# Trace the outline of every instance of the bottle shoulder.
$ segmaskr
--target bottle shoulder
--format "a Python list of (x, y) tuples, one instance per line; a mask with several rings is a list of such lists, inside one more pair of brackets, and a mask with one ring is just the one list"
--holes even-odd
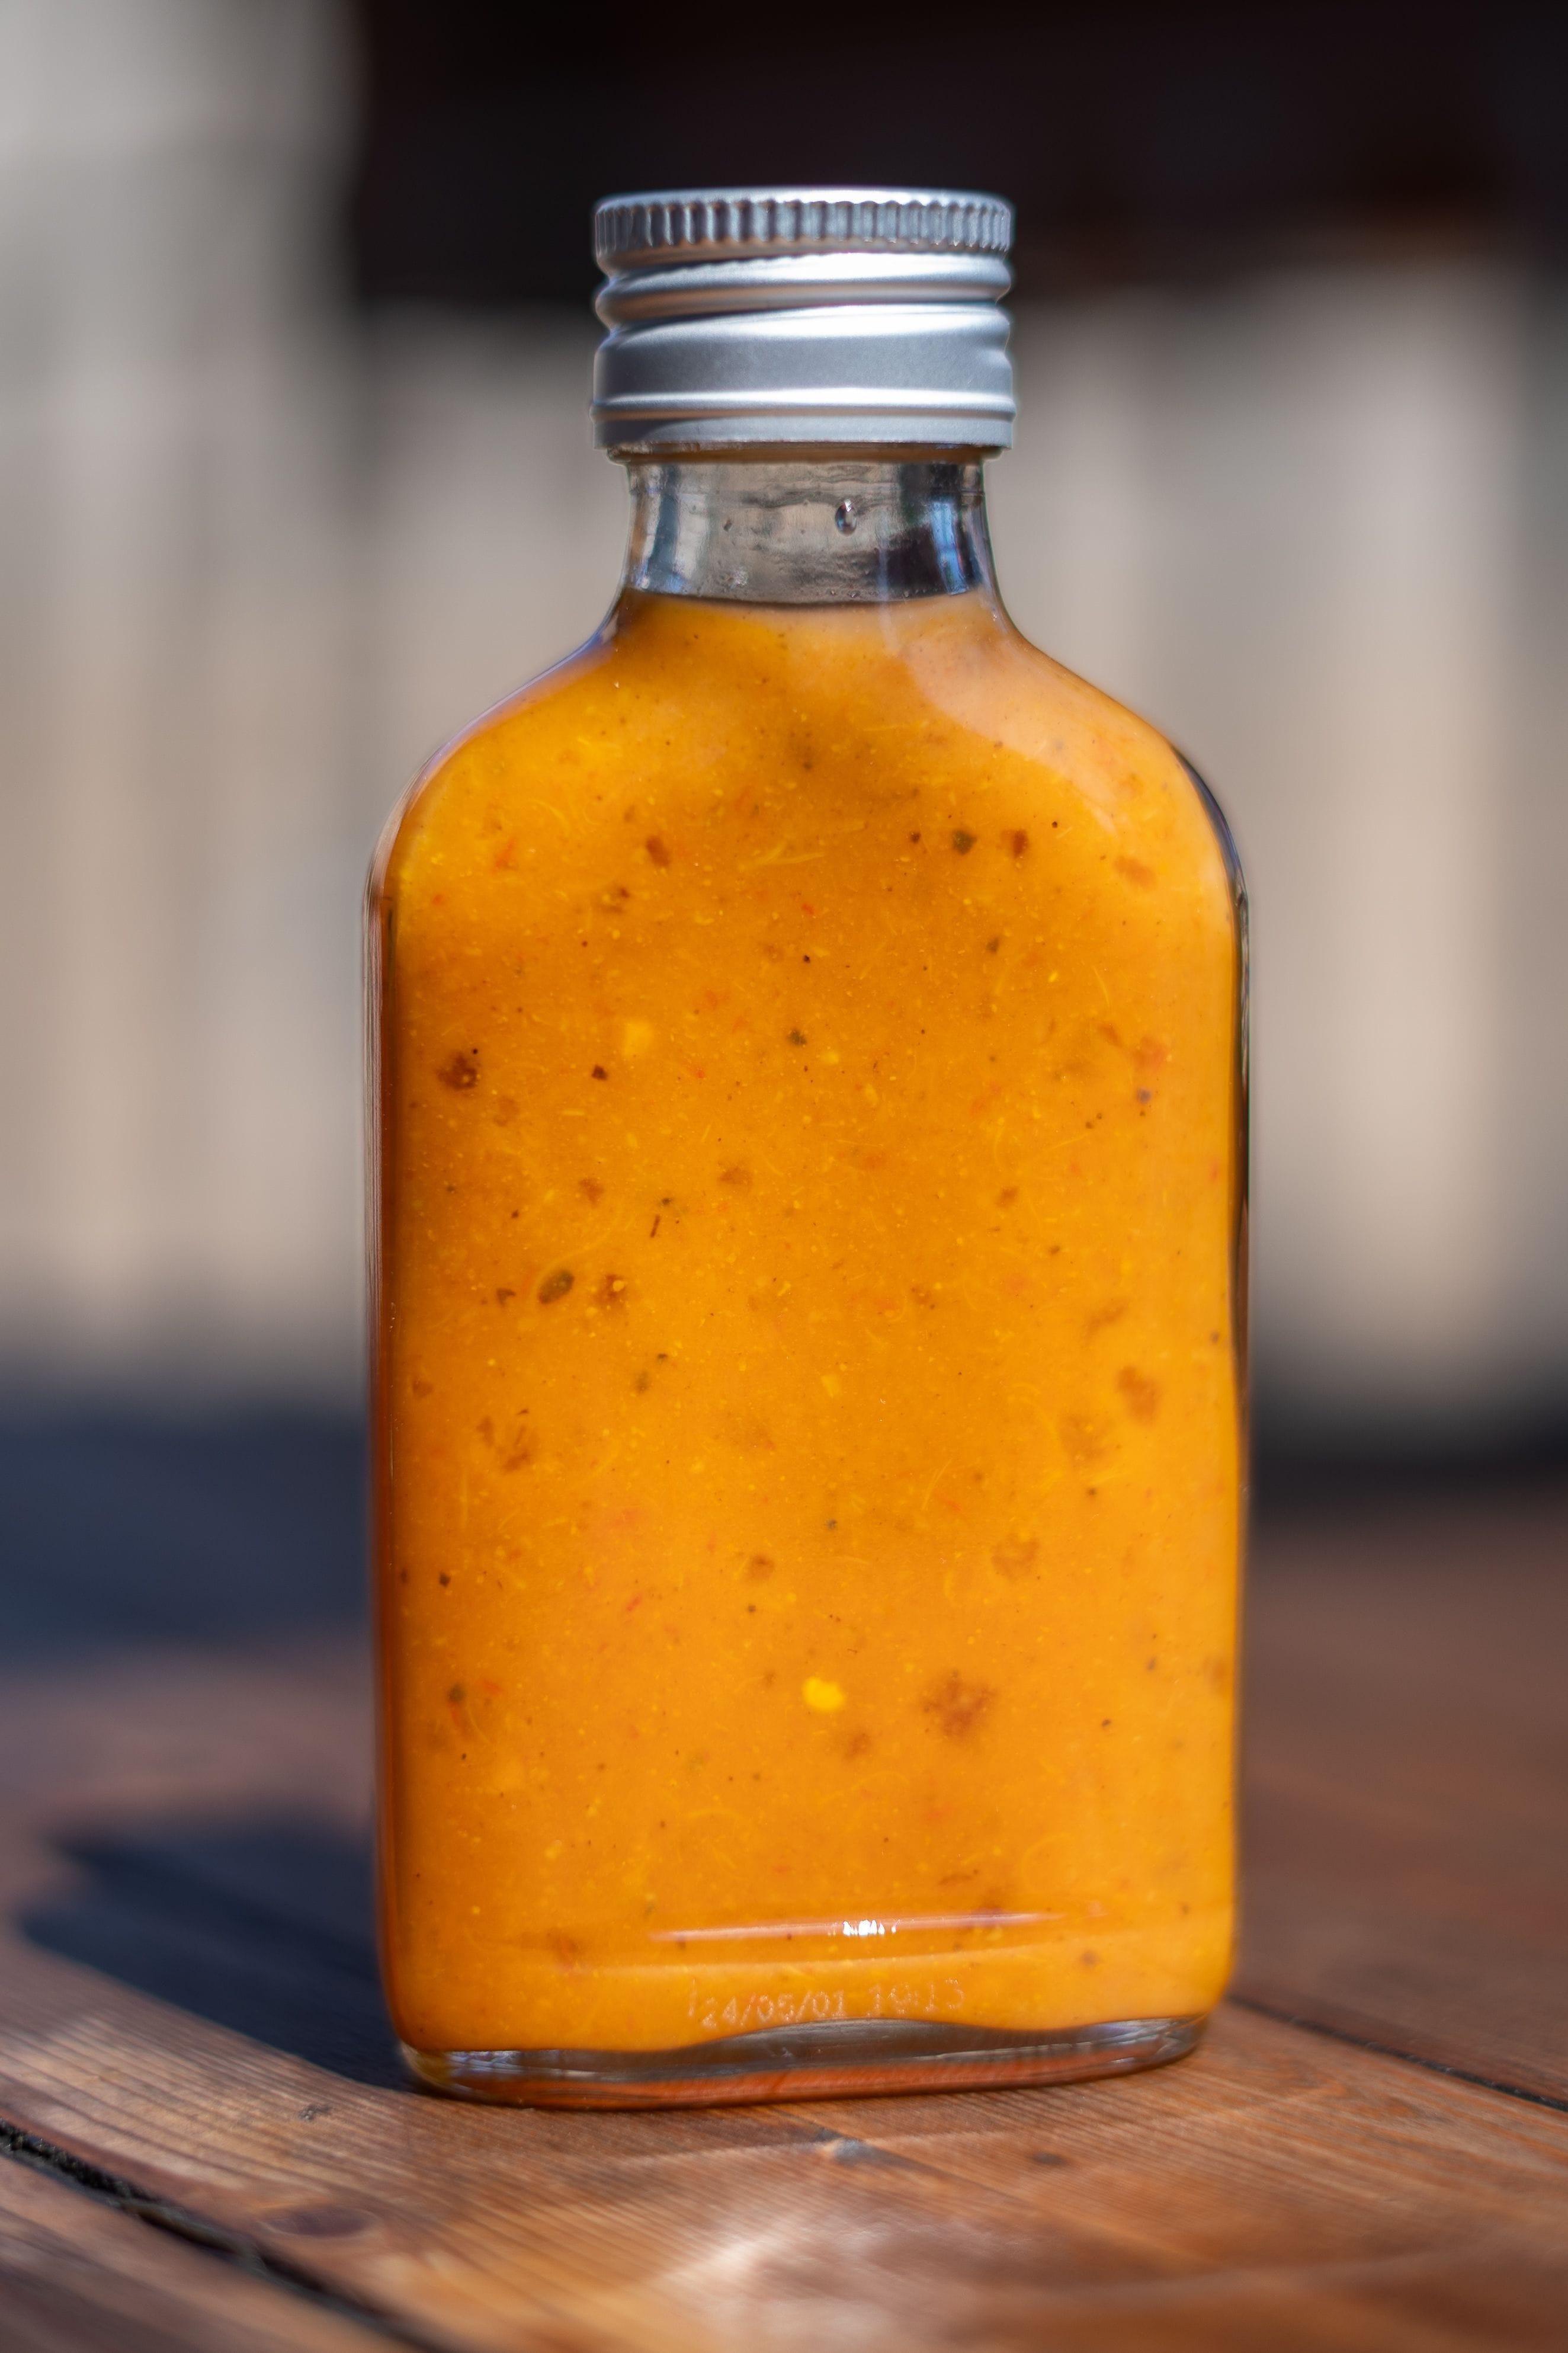
[(1233, 922), (1245, 919), (1245, 888), (1234, 839), (1217, 797), (1193, 763), (1155, 724), (1033, 643), (1003, 613), (999, 627), (967, 658), (936, 634), (910, 654), (923, 691), (933, 705), (1033, 771), (1044, 798), (1068, 803), (1089, 828), (1103, 835), (1107, 855), (1124, 872), (1155, 863), (1164, 874), (1229, 904)]
[(470, 874), (521, 861), (537, 874), (615, 862), (623, 843), (702, 828), (727, 795), (751, 793), (760, 828), (785, 830), (757, 854), (815, 860), (824, 840), (849, 841), (862, 824), (875, 833), (895, 806), (930, 814), (930, 839), (1057, 838), (1089, 887), (1103, 867), (1110, 888), (1164, 885), (1163, 898), (1232, 898), (1225, 835), (1216, 833), (1205, 788), (1160, 731), (1024, 639), (993, 600), (956, 596), (883, 607), (771, 609), (661, 596), (624, 603), (586, 647), (477, 721), (424, 771), (384, 837), (372, 888), (395, 888), (400, 876), (439, 867)]
[(1072, 786), (1110, 809), (1133, 807), (1147, 790), (1170, 791), (1184, 801), (1196, 788), (1195, 773), (1179, 750), (1154, 723), (1035, 644), (1004, 615), (1000, 626), (975, 647), (953, 646), (934, 631), (928, 641), (911, 645), (910, 660), (925, 695), (950, 717)]
[(516, 758), (527, 738), (531, 718), (558, 709), (564, 717), (613, 655), (613, 615), (587, 640), (490, 706), (447, 740), (414, 776), (389, 813), (372, 857), (367, 892), (372, 907), (395, 885), (401, 863), (431, 828), (459, 832), (474, 821), (485, 798), (495, 798), (498, 785), (504, 802), (512, 768), (523, 774), (527, 757)]

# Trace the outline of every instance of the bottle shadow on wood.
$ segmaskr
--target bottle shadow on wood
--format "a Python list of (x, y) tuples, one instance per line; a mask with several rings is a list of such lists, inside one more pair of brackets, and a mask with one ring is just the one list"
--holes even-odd
[(321, 1821), (262, 1816), (227, 1824), (164, 1821), (130, 1831), (75, 1836), (59, 1842), (81, 1873), (77, 1886), (27, 1910), (18, 1925), (32, 1943), (205, 2020), (365, 2085), (405, 2086), (380, 1992), (374, 1945), (371, 1845)]

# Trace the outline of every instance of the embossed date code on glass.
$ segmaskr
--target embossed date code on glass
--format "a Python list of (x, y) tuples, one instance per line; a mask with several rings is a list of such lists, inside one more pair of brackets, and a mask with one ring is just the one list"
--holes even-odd
[(964, 2008), (963, 1989), (957, 1978), (944, 1978), (877, 1983), (858, 1993), (851, 2010), (843, 1989), (732, 1994), (727, 1999), (707, 1994), (694, 1982), (689, 1998), (689, 2015), (705, 2033), (739, 2033), (775, 2027), (813, 2024), (849, 2019), (931, 2019), (955, 2015)]

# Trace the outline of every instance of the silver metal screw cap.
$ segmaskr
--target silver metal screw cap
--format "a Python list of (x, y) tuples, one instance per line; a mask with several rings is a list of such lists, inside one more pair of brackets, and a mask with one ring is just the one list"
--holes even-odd
[(885, 187), (762, 187), (672, 191), (607, 198), (595, 211), (595, 253), (606, 277), (595, 307), (610, 331), (596, 356), (593, 412), (597, 444), (628, 453), (800, 443), (994, 448), (1010, 445), (1015, 410), (1005, 311), (1013, 211), (1002, 198), (963, 192)]

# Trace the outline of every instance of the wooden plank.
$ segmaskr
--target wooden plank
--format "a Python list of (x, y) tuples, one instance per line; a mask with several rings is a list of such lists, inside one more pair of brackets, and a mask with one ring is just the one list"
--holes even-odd
[(1266, 2021), (1234, 2015), (1199, 2059), (1153, 2077), (1049, 2092), (661, 2116), (583, 2117), (464, 2110), (243, 2035), (60, 1957), (58, 1926), (98, 1867), (66, 1863), (20, 1817), (52, 1822), (89, 1856), (174, 1820), (195, 1831), (303, 1820), (347, 1833), (364, 1802), (354, 1686), (345, 1665), (259, 1658), (168, 1660), (20, 1695), (7, 1724), (16, 1826), (0, 1858), (6, 1913), (29, 1926), (0, 1953), (0, 2109), (33, 2133), (298, 2267), (323, 2287), (441, 2346), (671, 2348), (991, 2345), (1170, 2343), (1443, 2347), (1556, 2343), (1567, 2287), (1558, 2247), (1568, 2147), (1564, 2120)]
[(0, 2158), (0, 2337), (7, 2353), (387, 2353), (394, 2340), (194, 2247), (14, 2159)]
[(1247, 1931), (1237, 1990), (1265, 2007), (1544, 2098), (1568, 2100), (1568, 1497), (1558, 1491), (1509, 1504), (1464, 1502), (1363, 1511), (1264, 1535), (1252, 1589), (1247, 1728)]
[[(363, 1676), (352, 1651), (145, 1657), (0, 1689), (0, 2111), (45, 2140), (169, 2200), (432, 2348), (849, 2353), (974, 2346), (1427, 2348), (1560, 2346), (1568, 2295), (1560, 2223), (1568, 2173), (1568, 2118), (1259, 2017), (1230, 2012), (1198, 2058), (1153, 2076), (1061, 2090), (639, 2117), (465, 2110), (404, 2089), (388, 2062), (354, 1891), (367, 1806)], [(1468, 1564), (1483, 1536), (1391, 1523), (1356, 1548), (1346, 1530), (1277, 1546), (1258, 1584), (1253, 1755), (1260, 1794), (1262, 1928), (1248, 1959), (1248, 1994), (1306, 2013), (1341, 2000), (1367, 2041), (1405, 2039), (1432, 2058), (1436, 1983), (1405, 1918), (1462, 1921), (1483, 1902), (1474, 1990), (1456, 1989), (1447, 2049), (1540, 2072), (1552, 2017), (1526, 1969), (1510, 2044), (1499, 2040), (1497, 1989), (1531, 1936), (1554, 1951), (1553, 1894), (1536, 1842), (1552, 1824), (1556, 1607), (1550, 1587), (1559, 1521), (1512, 1521), (1490, 1549), (1492, 1591), (1476, 1599)], [(1306, 1935), (1319, 1911), (1361, 1936), (1358, 2010), (1333, 1947)], [(1418, 1861), (1380, 1915), (1384, 1878), (1413, 1846)]]
[[(1367, 1510), (1263, 1535), (1251, 1599), (1247, 1753), (1247, 1928), (1237, 1991), (1264, 2007), (1542, 2097), (1568, 2098), (1568, 2041), (1561, 2030), (1568, 1957), (1568, 1498), (1551, 1493), (1521, 1504)], [(146, 1661), (22, 1685), (0, 1711), (0, 1786), (43, 1824), (151, 1820), (193, 1810), (227, 1821), (251, 1809), (330, 1820), (349, 1870), (364, 1868), (347, 1850), (364, 1834), (368, 1747), (362, 1670), (352, 1650), (321, 1647), (256, 1685), (205, 1663)], [(360, 2040), (381, 2031), (367, 1978)]]
[(396, 2315), (429, 2343), (470, 2348), (674, 2348), (1123, 2345), (1131, 2321), (1154, 2342), (1271, 2345), (1558, 2346), (1568, 2299), (1568, 2123), (1554, 2115), (1263, 2020), (1232, 2013), (1199, 2059), (1146, 2078), (1047, 2092), (662, 2116), (581, 2116), (473, 2110), (350, 2084), (110, 1987), (42, 1962), (47, 1989), (7, 1977), (0, 2017), (0, 2107), (40, 2136), (295, 2263), (321, 2285), (370, 2311)]

